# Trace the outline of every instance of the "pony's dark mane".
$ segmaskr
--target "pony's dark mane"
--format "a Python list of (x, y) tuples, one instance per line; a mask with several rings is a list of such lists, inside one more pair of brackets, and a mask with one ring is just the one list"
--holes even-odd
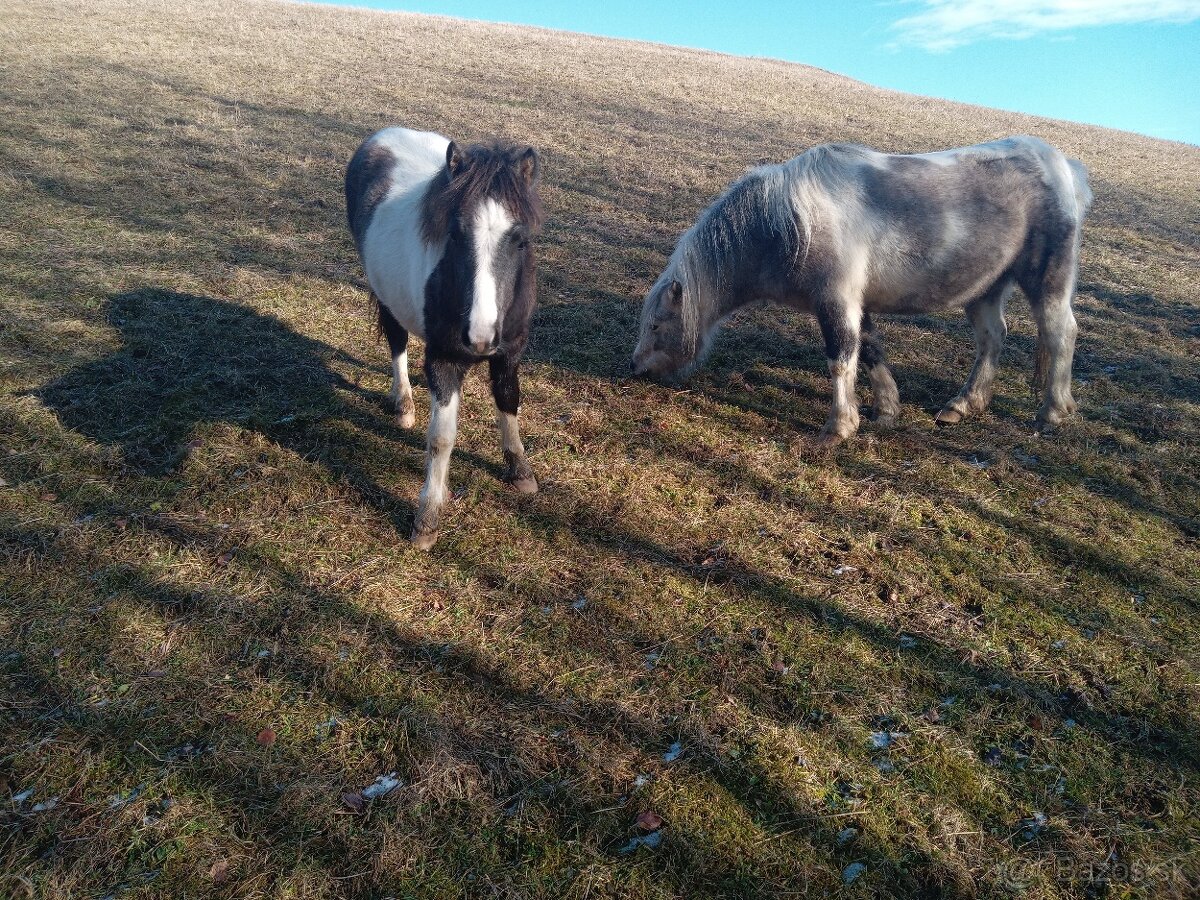
[(535, 178), (526, 178), (523, 168), (531, 164), (527, 158), (528, 148), (498, 143), (487, 145), (474, 145), (463, 150), (461, 165), (452, 177), (445, 167), (432, 181), (423, 201), (422, 232), (427, 243), (436, 244), (447, 237), (455, 211), (473, 208), (485, 199), (491, 197), (501, 202), (512, 215), (532, 232), (539, 231), (542, 221), (542, 209)]

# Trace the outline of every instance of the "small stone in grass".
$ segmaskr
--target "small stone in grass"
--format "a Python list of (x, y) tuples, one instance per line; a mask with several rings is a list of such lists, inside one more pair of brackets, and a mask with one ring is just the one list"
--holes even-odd
[(902, 633), (899, 638), (899, 646), (903, 649), (910, 649), (916, 646), (916, 639), (911, 636)]
[(1046, 815), (1039, 811), (1035, 811), (1033, 815), (1018, 822), (1018, 826), (1021, 835), (1025, 840), (1030, 841), (1037, 837), (1048, 825), (1048, 819)]
[(356, 814), (361, 814), (365, 811), (366, 806), (363, 796), (357, 792), (349, 792), (343, 794), (341, 797), (342, 804)]
[(378, 776), (375, 781), (361, 792), (363, 797), (368, 800), (373, 800), (385, 796), (400, 786), (401, 782), (395, 771), (387, 774)]
[(837, 836), (837, 842), (839, 846), (843, 846), (853, 841), (859, 834), (859, 830), (854, 827), (848, 827), (841, 830)]
[(634, 852), (640, 847), (644, 846), (650, 849), (654, 849), (661, 845), (663, 834), (661, 831), (655, 831), (648, 834), (635, 836), (625, 845), (616, 851), (618, 854), (625, 855)]
[(983, 756), (983, 761), (990, 766), (997, 766), (1001, 764), (1002, 754), (998, 747), (993, 746), (987, 749)]
[(870, 738), (870, 743), (873, 749), (885, 749), (891, 746), (897, 741), (907, 736), (907, 732), (895, 731), (881, 731), (871, 733)]
[(842, 879), (844, 884), (849, 885), (859, 878), (866, 869), (865, 864), (858, 862), (854, 862), (849, 865), (843, 870)]
[(663, 762), (673, 762), (681, 756), (683, 752), (683, 748), (679, 742), (675, 742), (670, 747), (663, 757)]

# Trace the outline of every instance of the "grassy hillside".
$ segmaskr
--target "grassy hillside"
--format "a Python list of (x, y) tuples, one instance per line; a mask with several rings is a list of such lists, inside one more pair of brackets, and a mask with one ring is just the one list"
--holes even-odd
[[(0, 796), (0, 897), (672, 897), (719, 896), (1186, 897), (1200, 889), (1200, 299), (1200, 148), (896, 94), (800, 66), (507, 27), (275, 3), (0, 0)], [(700, 375), (680, 391), (625, 379), (638, 306), (680, 230), (744, 167), (834, 139), (918, 152), (1020, 132), (1040, 135), (1090, 166), (1097, 200), (1083, 246), (1075, 421), (1050, 440), (1032, 436), (1032, 323), (1018, 300), (992, 412), (956, 429), (936, 430), (931, 416), (965, 379), (974, 350), (961, 317), (883, 321), (904, 403), (903, 424), (822, 455), (809, 449), (830, 397), (815, 326), (774, 309), (737, 319)], [(363, 135), (395, 122), (471, 140), (501, 134), (542, 149), (548, 218), (522, 420), (542, 493), (518, 497), (499, 482), (501, 456), (482, 371), (469, 378), (447, 522), (431, 555), (406, 543), (422, 471), (423, 433), (396, 430), (386, 407), (387, 352), (375, 339), (340, 197), (342, 167)], [(360, 792), (393, 772), (400, 786), (374, 801)], [(419, 422), (429, 402), (418, 378)]]

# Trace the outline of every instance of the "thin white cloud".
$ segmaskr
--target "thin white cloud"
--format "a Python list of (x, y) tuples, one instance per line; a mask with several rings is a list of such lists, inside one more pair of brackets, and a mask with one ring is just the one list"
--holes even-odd
[(892, 27), (897, 35), (897, 43), (915, 45), (934, 51), (946, 50), (979, 40), (997, 38), (1024, 38), (1039, 34), (1061, 32), (1082, 27), (1147, 22), (1188, 22), (1200, 18), (1200, 0), (1056, 0), (918, 0), (924, 10), (898, 20)]

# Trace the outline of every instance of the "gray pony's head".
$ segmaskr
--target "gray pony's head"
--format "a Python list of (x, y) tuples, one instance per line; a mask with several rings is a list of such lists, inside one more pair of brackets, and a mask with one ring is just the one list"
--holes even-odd
[(643, 303), (639, 336), (631, 362), (631, 369), (634, 375), (657, 377), (671, 376), (681, 372), (696, 358), (695, 340), (688, 340), (684, 309), (685, 291), (673, 265), (668, 267), (648, 293)]

